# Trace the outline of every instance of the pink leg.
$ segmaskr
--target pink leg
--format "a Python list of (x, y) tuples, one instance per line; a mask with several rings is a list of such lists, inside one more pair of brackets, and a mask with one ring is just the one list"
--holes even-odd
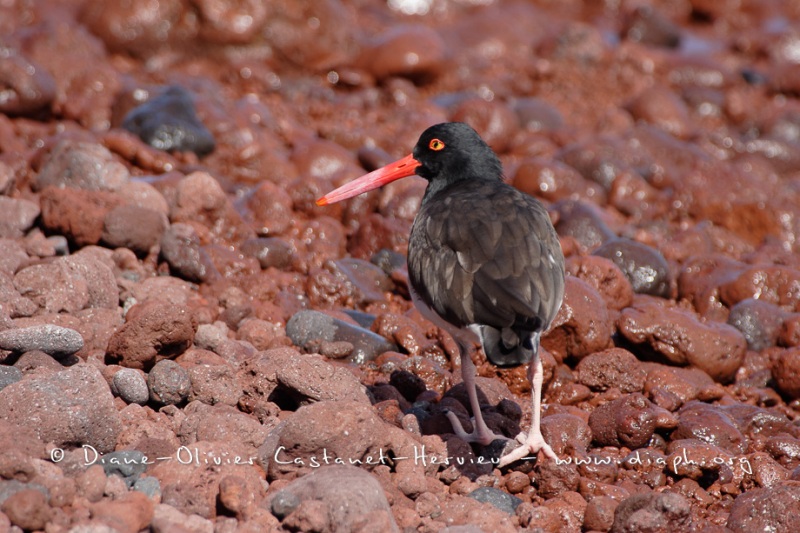
[(502, 467), (524, 458), (534, 458), (540, 450), (548, 457), (554, 460), (558, 458), (550, 446), (546, 443), (541, 432), (541, 404), (543, 377), (543, 368), (538, 352), (538, 341), (535, 347), (537, 348), (529, 367), (528, 376), (532, 384), (532, 421), (530, 430), (526, 437), (522, 432), (516, 439), (523, 444), (502, 457), (498, 466)]
[(483, 445), (487, 445), (497, 439), (502, 439), (509, 440), (506, 436), (496, 434), (489, 429), (484, 420), (480, 409), (475, 378), (476, 374), (476, 369), (470, 357), (469, 352), (465, 346), (460, 345), (462, 378), (468, 394), (470, 404), (473, 414), (473, 430), (470, 434), (466, 432), (457, 416), (452, 412), (447, 412), (446, 415), (452, 424), (454, 432), (458, 437), (468, 442), (477, 442)]

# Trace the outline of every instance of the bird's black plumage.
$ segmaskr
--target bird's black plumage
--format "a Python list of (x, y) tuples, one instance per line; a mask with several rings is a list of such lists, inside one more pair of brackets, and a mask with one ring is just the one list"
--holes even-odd
[[(473, 129), (464, 124), (452, 123), (428, 128), (414, 149), (414, 158), (422, 164), (416, 172), (430, 181), (411, 232), (408, 253), (409, 276), (412, 287), (422, 301), (446, 321), (459, 328), (475, 324), (485, 328), (482, 338), (487, 356), (493, 363), (505, 366), (525, 363), (530, 360), (532, 347), (517, 349), (524, 339), (547, 328), (560, 307), (564, 289), (564, 263), (558, 239), (545, 209), (538, 201), (503, 182), (499, 159)], [(435, 151), (428, 146), (434, 138), (445, 144), (443, 149)]]
[(317, 201), (318, 205), (328, 205), (374, 189), (401, 178), (417, 174), (429, 182), (411, 232), (408, 254), (409, 277), (415, 304), (428, 319), (451, 334), (459, 344), (462, 376), (473, 415), (473, 430), (468, 434), (453, 411), (446, 413), (456, 435), (464, 440), (486, 445), (503, 436), (494, 433), (483, 419), (475, 381), (476, 370), (469, 354), (474, 342), (480, 340), (488, 359), (496, 365), (509, 366), (530, 362), (528, 373), (532, 386), (532, 418), (530, 432), (516, 436), (522, 445), (502, 456), (498, 464), (503, 466), (542, 450), (551, 459), (558, 458), (541, 433), (541, 407), (543, 368), (538, 352), (540, 335), (549, 325), (559, 309), (564, 294), (564, 260), (558, 239), (546, 211), (539, 202), (504, 183), (499, 159), (471, 127), (461, 123), (446, 123), (433, 126), (425, 131), (410, 155), (371, 172), (330, 192)]

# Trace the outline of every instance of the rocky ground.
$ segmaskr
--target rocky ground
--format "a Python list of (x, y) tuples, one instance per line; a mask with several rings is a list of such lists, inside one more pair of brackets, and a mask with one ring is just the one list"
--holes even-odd
[[(9, 0), (0, 7), (0, 530), (61, 532), (408, 531), (734, 531), (800, 532), (800, 151), (800, 3), (775, 0), (546, 1), (394, 0), (162, 1)], [(474, 448), (452, 435), (446, 409), (469, 421), (455, 343), (418, 315), (409, 301), (404, 257), (408, 233), (425, 185), (421, 180), (405, 180), (346, 203), (320, 208), (313, 199), (343, 183), (409, 152), (423, 128), (449, 119), (470, 122), (501, 156), (509, 182), (546, 203), (561, 238), (568, 269), (565, 303), (543, 343), (545, 374), (544, 434), (560, 457), (493, 467), (498, 447)], [(489, 426), (512, 437), (529, 425), (530, 388), (523, 369), (498, 370), (475, 353)]]

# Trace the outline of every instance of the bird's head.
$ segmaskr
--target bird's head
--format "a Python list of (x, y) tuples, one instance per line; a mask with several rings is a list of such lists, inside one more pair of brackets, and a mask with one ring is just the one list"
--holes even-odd
[(426, 179), (431, 183), (446, 184), (465, 179), (499, 179), (501, 175), (501, 165), (499, 159), (473, 128), (463, 123), (453, 122), (434, 125), (423, 132), (411, 154), (348, 183), (317, 200), (318, 205), (328, 205), (375, 189), (398, 179), (416, 174)]

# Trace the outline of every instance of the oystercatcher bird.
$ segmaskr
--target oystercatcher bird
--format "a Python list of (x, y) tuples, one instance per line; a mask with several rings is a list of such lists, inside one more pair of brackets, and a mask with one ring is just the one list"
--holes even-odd
[(447, 413), (456, 435), (468, 441), (487, 445), (496, 439), (508, 439), (491, 431), (486, 424), (480, 410), (475, 381), (476, 370), (469, 353), (479, 341), (489, 362), (504, 367), (530, 363), (528, 374), (533, 390), (532, 423), (529, 434), (516, 436), (522, 445), (500, 458), (502, 467), (541, 450), (553, 460), (557, 456), (543, 438), (540, 428), (541, 395), (543, 372), (538, 352), (540, 335), (548, 328), (562, 302), (564, 290), (564, 259), (558, 238), (546, 210), (539, 201), (504, 183), (501, 164), (497, 156), (471, 127), (462, 123), (443, 123), (428, 128), (422, 135), (410, 155), (346, 184), (316, 201), (319, 206), (334, 203), (374, 189), (398, 179), (416, 174), (429, 181), (420, 208), (413, 224), (408, 247), (408, 272), (414, 302), (423, 315), (453, 336), (460, 348), (462, 374), (473, 415), (473, 431), (467, 434), (454, 412)]

